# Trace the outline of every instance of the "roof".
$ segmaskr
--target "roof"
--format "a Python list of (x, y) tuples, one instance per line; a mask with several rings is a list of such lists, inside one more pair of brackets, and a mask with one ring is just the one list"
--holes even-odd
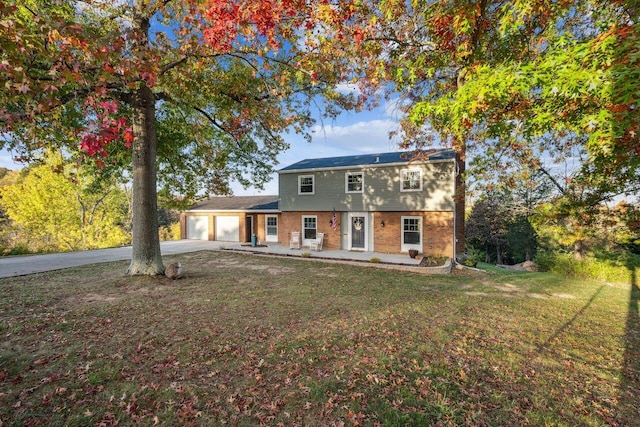
[[(386, 165), (397, 163), (408, 163), (411, 159), (414, 152), (387, 152), (389, 153), (367, 154), (348, 156), (325, 158), (306, 159), (286, 167), (279, 170), (279, 172), (284, 172), (317, 169), (330, 169), (354, 167)], [(433, 149), (424, 151), (426, 159), (420, 161), (426, 161), (447, 160), (454, 159), (455, 155), (454, 151), (450, 149)]]
[(225, 196), (213, 197), (202, 201), (188, 209), (190, 211), (198, 210), (205, 211), (278, 211), (278, 196), (269, 195), (267, 196)]

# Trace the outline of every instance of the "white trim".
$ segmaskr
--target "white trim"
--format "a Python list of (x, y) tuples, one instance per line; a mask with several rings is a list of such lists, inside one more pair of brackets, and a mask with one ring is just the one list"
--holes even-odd
[[(348, 250), (359, 251), (368, 251), (369, 235), (369, 220), (368, 222), (369, 215), (365, 212), (349, 212), (348, 215), (347, 228), (348, 226)], [(364, 229), (364, 248), (354, 248), (352, 245), (352, 222), (354, 217), (362, 217), (364, 220), (362, 226)]]
[[(349, 171), (345, 172), (345, 193), (349, 194), (356, 193), (363, 193), (364, 191), (364, 171)], [(361, 189), (355, 191), (351, 190), (350, 192), (349, 187), (349, 177), (355, 175), (360, 175), (361, 177)]]
[[(400, 238), (401, 246), (401, 251), (407, 251), (410, 249), (416, 249), (422, 252), (423, 240), (423, 222), (424, 220), (422, 216), (401, 216)], [(420, 239), (419, 244), (405, 244), (404, 239), (404, 223), (405, 219), (418, 219), (419, 221), (418, 226), (419, 230), (418, 231)]]
[[(278, 242), (279, 226), (278, 219), (278, 215), (265, 215), (265, 241), (268, 242)], [(269, 225), (268, 224), (268, 220), (271, 218), (275, 218), (276, 224), (275, 223), (276, 230), (276, 234), (271, 236), (268, 232)]]
[[(315, 176), (312, 174), (308, 174), (306, 175), (298, 175), (298, 195), (314, 195), (315, 193)], [(312, 191), (310, 192), (301, 192), (301, 179), (304, 178), (311, 178), (312, 180)]]
[[(401, 169), (400, 174), (400, 191), (403, 192), (415, 192), (422, 191), (423, 185), (423, 170), (419, 168), (404, 168), (406, 169)], [(420, 176), (419, 181), (419, 188), (404, 189), (403, 187), (404, 181), (404, 174), (410, 172), (418, 172)]]
[(318, 222), (317, 215), (303, 215), (301, 218), (301, 238), (302, 246), (310, 246), (311, 242), (312, 239), (305, 239), (305, 219), (308, 218), (313, 218), (315, 221), (316, 228), (315, 229), (317, 235), (318, 229)]

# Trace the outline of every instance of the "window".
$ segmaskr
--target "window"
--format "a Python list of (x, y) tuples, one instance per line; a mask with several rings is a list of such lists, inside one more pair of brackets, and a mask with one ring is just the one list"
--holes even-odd
[(345, 175), (346, 187), (345, 191), (348, 193), (363, 193), (363, 184), (364, 178), (362, 172), (347, 172)]
[(421, 251), (422, 247), (421, 234), (422, 236), (421, 227), (421, 217), (408, 217), (402, 216), (402, 250), (417, 249)]
[(314, 194), (314, 175), (303, 175), (298, 177), (299, 194)]
[(422, 171), (419, 169), (405, 169), (401, 171), (401, 191), (422, 191)]
[[(315, 239), (317, 231), (317, 216), (302, 216), (303, 224), (303, 238), (304, 240)], [(308, 244), (306, 243), (303, 241), (303, 244)]]

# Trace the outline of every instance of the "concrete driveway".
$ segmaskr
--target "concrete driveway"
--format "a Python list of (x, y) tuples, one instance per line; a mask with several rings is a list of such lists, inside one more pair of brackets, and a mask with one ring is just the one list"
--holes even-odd
[[(16, 257), (0, 258), (0, 278), (18, 276), (90, 264), (115, 261), (130, 260), (132, 248), (128, 247), (123, 247), (106, 249), (39, 255), (20, 256)], [(193, 240), (161, 241), (161, 252), (163, 256), (205, 250), (216, 250), (222, 247), (222, 242)]]

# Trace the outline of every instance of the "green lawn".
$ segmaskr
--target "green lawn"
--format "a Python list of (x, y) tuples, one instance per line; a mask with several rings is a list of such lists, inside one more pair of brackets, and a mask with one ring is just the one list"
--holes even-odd
[(180, 259), (186, 268), (186, 278), (179, 280), (123, 276), (127, 263), (102, 264), (0, 281), (0, 425), (259, 425), (513, 425), (638, 425), (640, 421), (640, 320), (638, 312), (639, 289), (629, 284), (567, 279), (552, 274), (499, 271), (432, 276), (296, 259), (282, 259), (221, 252), (201, 252), (168, 259)]

